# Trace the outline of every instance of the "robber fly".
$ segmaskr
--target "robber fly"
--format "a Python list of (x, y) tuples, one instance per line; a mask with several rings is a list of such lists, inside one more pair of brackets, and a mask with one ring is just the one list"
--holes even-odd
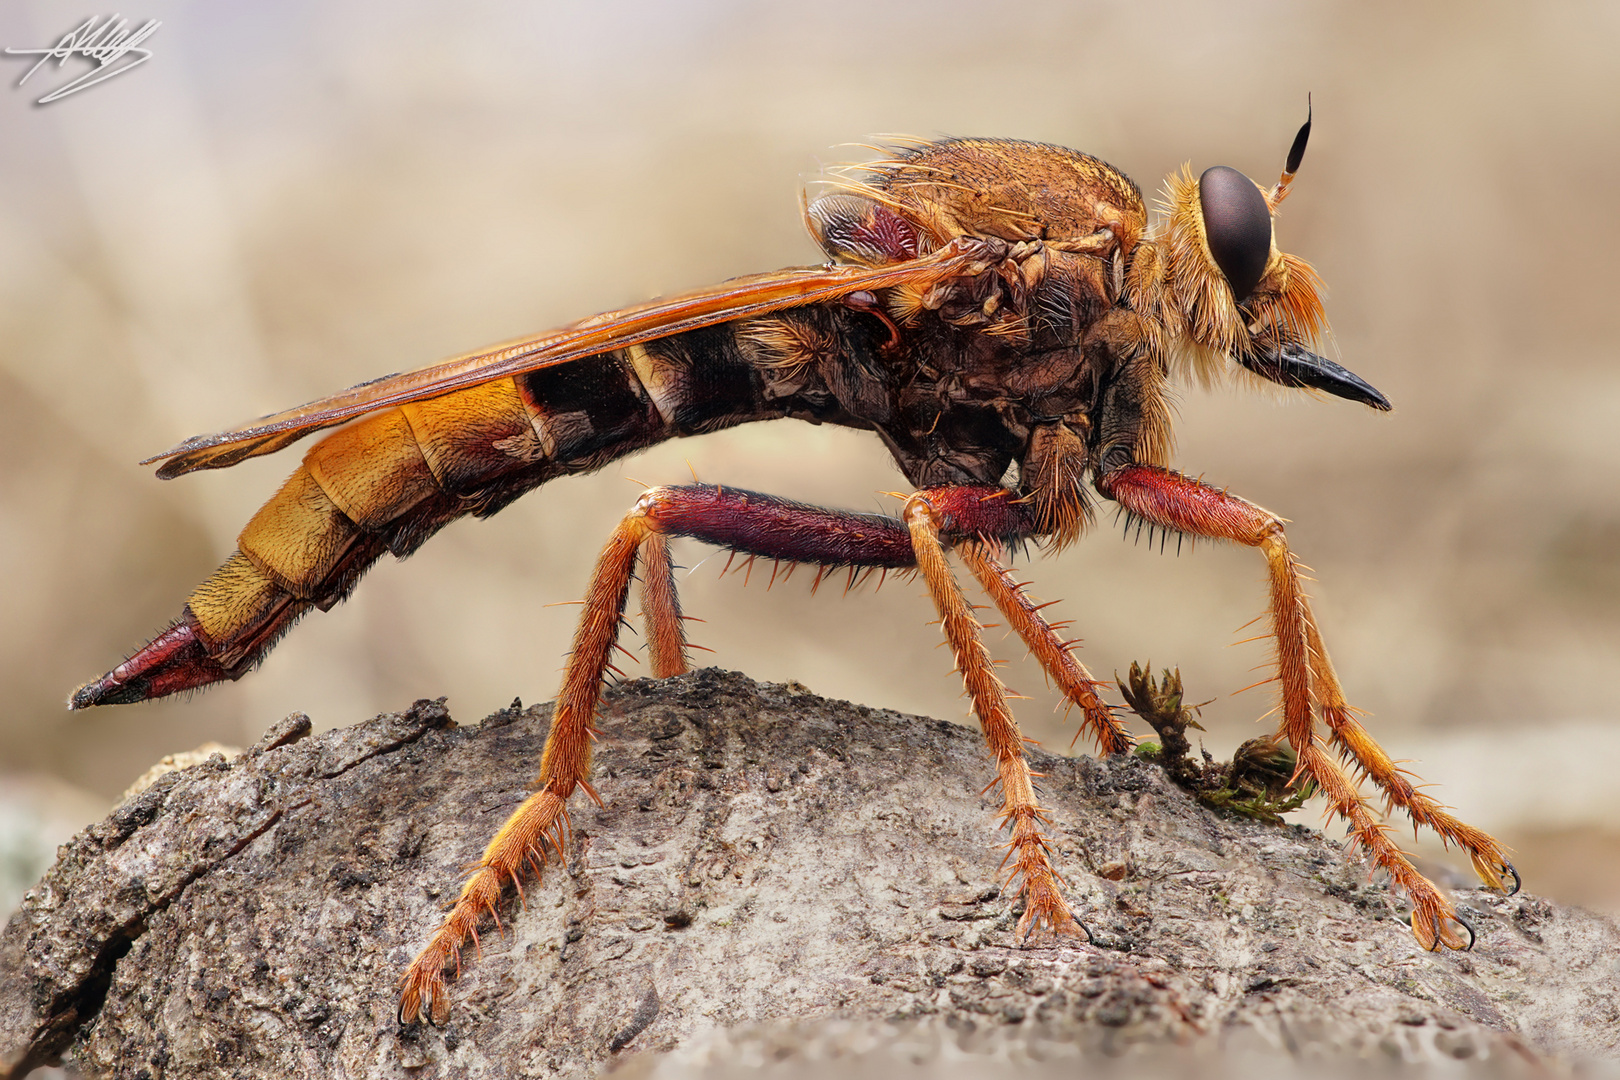
[(589, 786), (589, 742), (604, 676), (638, 566), (653, 674), (664, 678), (689, 669), (667, 538), (682, 535), (751, 555), (828, 568), (893, 568), (915, 572), (928, 587), (995, 761), (1014, 870), (1025, 904), (1018, 934), (1086, 936), (1060, 892), (1019, 730), (946, 554), (953, 550), (1081, 715), (1102, 753), (1125, 752), (1131, 743), (1090, 674), (1007, 570), (1006, 551), (1033, 539), (1056, 551), (1083, 532), (1097, 495), (1156, 528), (1255, 546), (1267, 560), (1281, 702), (1279, 734), (1369, 857), (1411, 896), (1413, 933), (1426, 949), (1470, 947), (1474, 931), (1392, 841), (1337, 758), (1341, 754), (1414, 821), (1468, 851), (1487, 884), (1516, 889), (1519, 879), (1497, 840), (1458, 821), (1410, 783), (1351, 714), (1324, 646), (1278, 516), (1170, 468), (1172, 373), (1211, 378), (1236, 369), (1281, 386), (1311, 388), (1385, 411), (1388, 401), (1360, 377), (1311, 350), (1325, 329), (1319, 278), (1305, 261), (1277, 249), (1272, 226), (1307, 147), (1308, 118), (1269, 190), (1228, 166), (1171, 175), (1153, 221), (1136, 184), (1102, 160), (1057, 146), (986, 138), (917, 142), (841, 174), (803, 213), (829, 263), (732, 280), (688, 295), (604, 314), (552, 333), (369, 383), (224, 433), (190, 439), (152, 460), (165, 479), (275, 451), (315, 431), (352, 422), (314, 444), (290, 479), (245, 526), (236, 552), (191, 595), (178, 620), (126, 662), (73, 694), (72, 708), (140, 701), (243, 676), (303, 613), (337, 604), (384, 552), (403, 558), (455, 517), (488, 515), (557, 475), (587, 472), (662, 440), (783, 416), (868, 430), (886, 445), (914, 490), (897, 517), (829, 510), (732, 488), (695, 484), (646, 490), (610, 537), (595, 569), (540, 764), (539, 787), (497, 832), (445, 921), (403, 976), (403, 1020), (447, 1015), (446, 969), (525, 864), (563, 858), (569, 796)]

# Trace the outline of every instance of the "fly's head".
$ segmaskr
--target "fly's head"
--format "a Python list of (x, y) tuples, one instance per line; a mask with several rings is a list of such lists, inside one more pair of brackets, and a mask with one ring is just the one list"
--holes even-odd
[(1162, 218), (1152, 239), (1153, 254), (1132, 277), (1132, 300), (1139, 311), (1156, 311), (1165, 334), (1164, 348), (1171, 362), (1206, 383), (1220, 380), (1232, 364), (1280, 386), (1317, 389), (1382, 410), (1391, 408), (1384, 396), (1356, 375), (1313, 351), (1326, 328), (1321, 279), (1305, 260), (1278, 250), (1273, 222), (1302, 160), (1311, 125), (1309, 117), (1297, 134), (1278, 183), (1267, 191), (1230, 166), (1212, 166), (1195, 179), (1188, 167), (1168, 178)]

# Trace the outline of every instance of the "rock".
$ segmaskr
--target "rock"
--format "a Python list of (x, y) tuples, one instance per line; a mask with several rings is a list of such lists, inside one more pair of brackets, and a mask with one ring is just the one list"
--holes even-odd
[(1611, 920), (1532, 897), (1463, 890), (1456, 895), (1480, 937), (1472, 954), (1420, 952), (1387, 888), (1315, 830), (1224, 816), (1196, 803), (1144, 760), (1038, 757), (1056, 863), (1096, 944), (1018, 948), (1013, 897), (1002, 895), (991, 764), (973, 730), (840, 702), (710, 669), (662, 682), (632, 681), (607, 694), (594, 779), (605, 806), (575, 797), (570, 865), (529, 883), (465, 959), (446, 1027), (399, 1025), (395, 984), (493, 831), (529, 790), (550, 708), (506, 709), (469, 728), (456, 727), (441, 701), (310, 737), (304, 717), (285, 720), (242, 756), (169, 773), (72, 841), (0, 935), (0, 1076), (58, 1060), (92, 1077), (568, 1077), (623, 1064), (629, 1075), (690, 1076), (771, 1061), (890, 1061), (1054, 1061), (1144, 1048), (1177, 1054), (1273, 1052), (1304, 1058), (1487, 1062), (1505, 1074), (1620, 1053), (1620, 930)]

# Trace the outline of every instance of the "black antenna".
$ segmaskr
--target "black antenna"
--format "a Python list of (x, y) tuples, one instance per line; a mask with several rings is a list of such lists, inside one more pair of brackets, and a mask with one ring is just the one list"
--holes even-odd
[(1308, 92), (1308, 112), (1307, 119), (1299, 130), (1294, 139), (1285, 164), (1285, 174), (1291, 175), (1297, 172), (1302, 160), (1310, 134), (1312, 123), (1311, 119), (1312, 111), (1310, 94)]

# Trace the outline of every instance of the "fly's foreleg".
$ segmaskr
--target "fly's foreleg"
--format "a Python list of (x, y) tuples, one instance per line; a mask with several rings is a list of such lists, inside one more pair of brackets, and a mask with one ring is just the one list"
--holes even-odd
[(1367, 805), (1352, 777), (1337, 763), (1315, 731), (1312, 701), (1321, 709), (1329, 738), (1382, 788), (1392, 803), (1470, 852), (1483, 877), (1494, 886), (1517, 881), (1502, 846), (1488, 835), (1457, 822), (1411, 786), (1361, 725), (1351, 717), (1304, 593), (1297, 560), (1287, 545), (1280, 519), (1261, 507), (1159, 466), (1129, 465), (1104, 475), (1098, 487), (1128, 510), (1146, 521), (1197, 536), (1231, 540), (1261, 549), (1268, 561), (1271, 611), (1283, 711), (1279, 732), (1296, 749), (1299, 772), (1317, 783), (1335, 812), (1347, 821), (1352, 838), (1411, 896), (1413, 933), (1425, 948), (1468, 948), (1474, 933), (1432, 884), (1419, 874)]
[(1335, 746), (1354, 760), (1385, 794), (1390, 806), (1404, 809), (1415, 826), (1428, 826), (1447, 844), (1454, 844), (1469, 853), (1473, 866), (1483, 882), (1510, 895), (1517, 892), (1521, 882), (1517, 871), (1507, 857), (1508, 850), (1490, 835), (1457, 819), (1433, 799), (1416, 788), (1406, 773), (1395, 764), (1361, 724), (1351, 714), (1309, 606), (1304, 611), (1316, 701)]

